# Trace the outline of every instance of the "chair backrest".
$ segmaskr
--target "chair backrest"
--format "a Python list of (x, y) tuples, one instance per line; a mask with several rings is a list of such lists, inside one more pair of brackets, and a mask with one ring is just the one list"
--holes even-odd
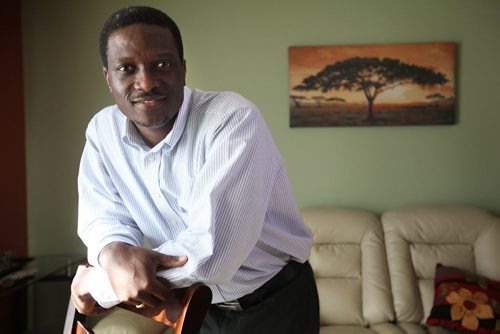
[(322, 326), (335, 325), (352, 325), (363, 326), (390, 321), (394, 316), (390, 291), (390, 285), (386, 260), (383, 235), (380, 221), (376, 215), (366, 211), (355, 209), (331, 208), (304, 208), (302, 212), (303, 219), (313, 233), (314, 243), (309, 261), (314, 273), (319, 295), (320, 307), (320, 322)]
[(422, 324), (428, 316), (433, 305), (435, 269), (437, 263), (455, 267), (497, 280), (500, 280), (500, 242), (500, 219), (482, 209), (470, 207), (421, 207), (417, 208), (406, 208), (389, 211), (383, 214), (381, 219), (385, 235), (386, 249), (396, 316), (398, 322)]
[[(211, 303), (212, 295), (210, 288), (201, 284), (197, 284), (188, 288), (173, 290), (181, 303), (180, 313), (176, 321), (170, 321), (172, 312), (168, 312), (169, 305), (154, 310), (146, 309), (139, 310), (132, 306), (124, 305), (117, 305), (120, 307), (132, 312), (145, 316), (174, 329), (174, 334), (198, 334), (206, 314)], [(66, 319), (63, 334), (87, 334), (94, 333), (91, 328), (85, 324), (86, 316), (77, 311), (71, 299), (70, 299), (67, 311)]]

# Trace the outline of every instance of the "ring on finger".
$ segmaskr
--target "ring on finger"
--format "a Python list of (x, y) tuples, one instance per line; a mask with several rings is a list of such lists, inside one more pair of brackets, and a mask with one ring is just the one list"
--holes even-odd
[(138, 309), (143, 309), (147, 306), (143, 303), (141, 303), (134, 306)]

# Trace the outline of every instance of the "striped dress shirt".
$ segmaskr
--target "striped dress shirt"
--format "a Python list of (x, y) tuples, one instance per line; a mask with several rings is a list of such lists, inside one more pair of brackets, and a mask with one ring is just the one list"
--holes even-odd
[(205, 92), (184, 87), (184, 100), (172, 130), (162, 141), (152, 148), (146, 146), (136, 128), (120, 111), (116, 105), (105, 108), (95, 115), (89, 124), (86, 133), (86, 142), (81, 161), (78, 180), (79, 198), (78, 233), (88, 249), (88, 261), (96, 266), (98, 253), (107, 244), (118, 241), (141, 247), (145, 238), (156, 251), (170, 255), (188, 255), (188, 261), (184, 266), (157, 273), (180, 288), (201, 281), (212, 289), (214, 303), (233, 300), (252, 292), (275, 275), (290, 260), (304, 262), (309, 258), (312, 242), (311, 233), (302, 220), (291, 189), (283, 162), (264, 120), (255, 105), (238, 94), (230, 92)]

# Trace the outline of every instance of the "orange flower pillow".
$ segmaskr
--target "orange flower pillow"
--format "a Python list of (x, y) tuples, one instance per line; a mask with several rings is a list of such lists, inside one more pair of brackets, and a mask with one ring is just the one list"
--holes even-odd
[(500, 334), (500, 283), (457, 268), (444, 266), (440, 264), (436, 265), (435, 287), (434, 304), (429, 317), (426, 322), (428, 326), (440, 326), (444, 328), (470, 333), (489, 334)]

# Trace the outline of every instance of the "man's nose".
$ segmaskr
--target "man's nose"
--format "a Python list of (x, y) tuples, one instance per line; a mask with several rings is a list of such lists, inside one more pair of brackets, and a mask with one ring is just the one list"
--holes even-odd
[(150, 91), (158, 86), (158, 81), (153, 72), (153, 71), (146, 69), (141, 69), (136, 73), (135, 84), (135, 88), (138, 90), (146, 91)]

